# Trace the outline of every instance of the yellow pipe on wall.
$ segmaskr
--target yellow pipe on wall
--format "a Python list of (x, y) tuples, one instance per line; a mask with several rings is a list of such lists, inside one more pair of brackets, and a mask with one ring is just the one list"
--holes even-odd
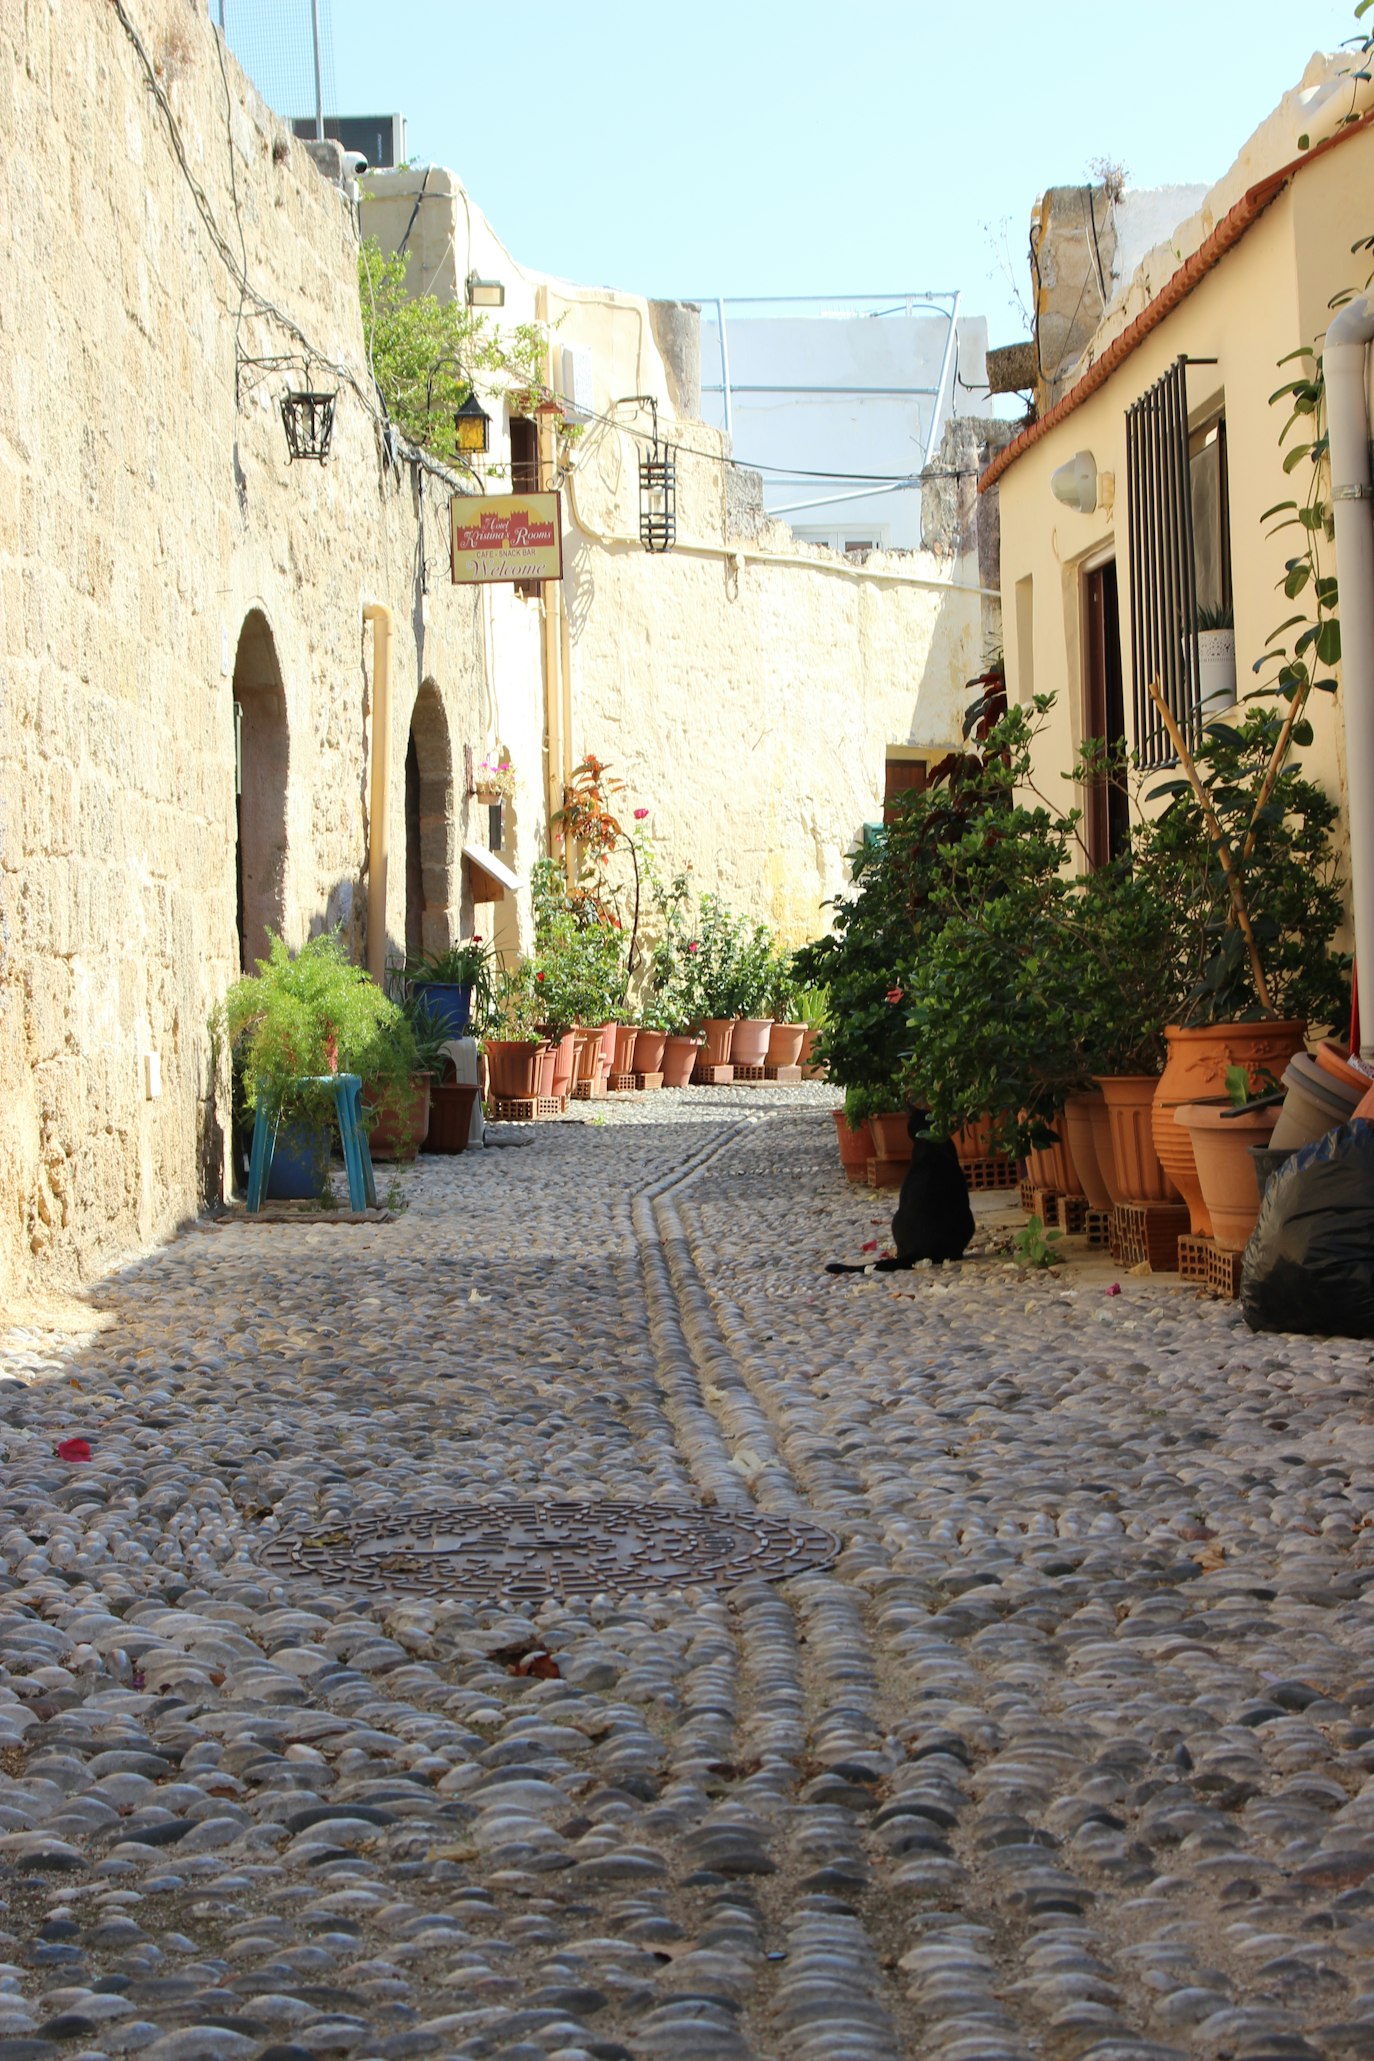
[(367, 960), (369, 974), (381, 986), (385, 974), (387, 937), (386, 922), (389, 855), (389, 808), (391, 759), (392, 615), (386, 604), (370, 601), (364, 603), (363, 620), (373, 625), (374, 640), (373, 663), (370, 802), (368, 834)]

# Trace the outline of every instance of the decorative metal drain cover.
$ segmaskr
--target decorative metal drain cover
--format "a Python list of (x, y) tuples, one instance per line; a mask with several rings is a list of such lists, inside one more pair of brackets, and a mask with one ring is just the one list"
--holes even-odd
[(704, 1585), (725, 1588), (751, 1577), (774, 1581), (830, 1565), (840, 1548), (837, 1538), (810, 1522), (673, 1505), (526, 1499), (507, 1503), (435, 1505), (272, 1539), (258, 1551), (258, 1561), (274, 1571), (374, 1593), (395, 1590), (470, 1597), (573, 1598), (611, 1592)]

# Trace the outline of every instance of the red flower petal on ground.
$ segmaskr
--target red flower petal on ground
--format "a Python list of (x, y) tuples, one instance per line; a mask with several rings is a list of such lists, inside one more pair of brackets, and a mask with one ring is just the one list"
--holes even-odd
[(89, 1462), (92, 1457), (90, 1445), (85, 1438), (75, 1437), (60, 1442), (55, 1449), (56, 1456), (62, 1461), (70, 1463)]
[(1119, 1296), (1122, 1292), (1119, 1284), (1112, 1283), (1104, 1292), (1109, 1296)]
[(872, 1252), (877, 1250), (877, 1241), (867, 1241), (862, 1244), (861, 1249), (864, 1252)]

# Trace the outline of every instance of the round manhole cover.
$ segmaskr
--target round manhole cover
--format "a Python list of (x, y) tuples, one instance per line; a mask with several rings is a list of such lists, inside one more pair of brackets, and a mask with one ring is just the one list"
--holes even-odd
[(706, 1585), (725, 1588), (752, 1577), (773, 1581), (830, 1565), (839, 1550), (839, 1540), (819, 1526), (800, 1520), (702, 1510), (689, 1506), (528, 1499), (506, 1503), (437, 1505), (281, 1536), (259, 1549), (259, 1562), (275, 1571), (369, 1592), (400, 1590), (454, 1596), (585, 1597), (600, 1592)]

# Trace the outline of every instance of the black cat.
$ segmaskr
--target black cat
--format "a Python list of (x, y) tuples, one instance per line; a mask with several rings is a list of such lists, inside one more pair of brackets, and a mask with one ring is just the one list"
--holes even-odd
[(883, 1272), (905, 1270), (926, 1259), (936, 1264), (961, 1258), (976, 1229), (969, 1202), (967, 1182), (952, 1140), (932, 1137), (917, 1127), (920, 1113), (914, 1113), (907, 1126), (914, 1150), (911, 1163), (903, 1181), (891, 1226), (896, 1255), (857, 1265), (837, 1262), (827, 1263), (826, 1271), (833, 1274), (868, 1271)]

